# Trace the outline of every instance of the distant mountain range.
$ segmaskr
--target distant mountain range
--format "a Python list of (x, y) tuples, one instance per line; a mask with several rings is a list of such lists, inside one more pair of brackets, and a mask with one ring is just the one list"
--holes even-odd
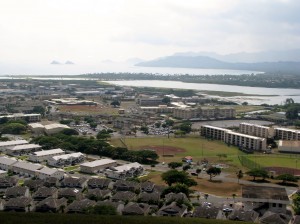
[(75, 64), (71, 61), (69, 61), (69, 60), (64, 63), (59, 62), (59, 61), (54, 60), (49, 64), (54, 65), (60, 65), (64, 64), (68, 65), (72, 65)]
[(294, 50), (292, 51), (275, 51), (271, 52), (249, 53), (241, 53), (225, 55), (219, 55), (215, 53), (209, 53), (205, 52), (199, 53), (190, 52), (182, 53), (177, 53), (171, 56), (160, 58), (154, 60), (141, 62), (136, 64), (136, 66), (151, 67), (171, 67), (190, 68), (213, 69), (247, 70), (253, 71), (274, 72), (300, 73), (300, 50)]

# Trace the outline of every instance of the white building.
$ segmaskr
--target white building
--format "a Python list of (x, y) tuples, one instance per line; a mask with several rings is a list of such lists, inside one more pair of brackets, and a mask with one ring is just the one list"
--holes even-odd
[(24, 140), (15, 140), (11, 141), (8, 141), (0, 142), (0, 150), (7, 149), (5, 148), (15, 146), (17, 145), (21, 145), (28, 144), (28, 141)]
[(280, 140), (278, 146), (278, 151), (284, 153), (295, 153), (299, 154), (300, 152), (300, 141), (290, 141)]
[(28, 160), (34, 162), (39, 162), (46, 161), (51, 157), (65, 154), (65, 151), (61, 150), (63, 149), (57, 148), (59, 149), (55, 149), (39, 151), (34, 152), (30, 155)]
[(5, 177), (7, 175), (7, 171), (0, 170), (0, 178)]
[(273, 129), (275, 129), (275, 135), (277, 139), (284, 140), (295, 140), (299, 141), (300, 139), (300, 130), (284, 128), (281, 127), (277, 127)]
[(96, 160), (94, 161), (81, 164), (80, 165), (80, 171), (86, 173), (96, 173), (98, 172), (117, 165), (117, 162), (115, 160), (107, 159), (102, 159), (100, 160)]
[(59, 167), (68, 166), (80, 163), (84, 161), (85, 157), (82, 153), (78, 152), (80, 153), (74, 153), (62, 155), (52, 157), (48, 158), (48, 165), (56, 167)]
[(141, 175), (144, 171), (144, 169), (142, 165), (136, 162), (134, 163), (132, 163), (119, 166), (115, 167), (111, 167), (105, 170), (105, 173), (107, 177), (114, 179), (124, 179)]
[(40, 145), (34, 144), (26, 144), (24, 145), (18, 145), (10, 147), (7, 147), (6, 152), (7, 154), (12, 156), (16, 156), (24, 154), (30, 154), (28, 153), (36, 151), (42, 148)]
[(274, 137), (274, 129), (270, 127), (258, 125), (257, 124), (245, 123), (240, 123), (239, 127), (239, 131), (242, 133), (259, 137), (266, 138), (270, 138)]
[(0, 156), (0, 169), (3, 170), (7, 171), (12, 169), (12, 165), (18, 162), (15, 158), (10, 158), (2, 156), (1, 158)]
[(51, 168), (45, 167), (43, 167), (43, 168), (36, 171), (36, 176), (40, 179), (45, 179), (49, 177), (54, 177), (60, 180), (64, 178), (64, 171), (60, 169)]
[(259, 151), (268, 149), (267, 148), (266, 138), (262, 138), (244, 134), (231, 131), (231, 130), (213, 126), (208, 125), (204, 125), (202, 126), (201, 127), (201, 136), (206, 136), (204, 137), (220, 140), (225, 142), (226, 143), (240, 147), (251, 151), (255, 150)]
[(36, 122), (40, 121), (41, 117), (41, 114), (29, 114), (17, 113), (15, 114), (0, 116), (0, 119), (5, 117), (9, 120), (16, 120), (20, 119), (27, 120), (30, 122)]
[(29, 129), (34, 133), (37, 134), (42, 134), (44, 131), (45, 130), (44, 125), (43, 125), (40, 123), (30, 123), (32, 124), (28, 124)]
[(36, 171), (42, 168), (43, 168), (43, 166), (39, 164), (35, 164), (21, 161), (18, 161), (18, 162), (12, 165), (12, 170), (14, 173), (30, 177), (35, 177), (36, 175)]
[(50, 135), (53, 134), (60, 132), (65, 129), (69, 129), (70, 127), (66, 125), (57, 123), (52, 124), (46, 125), (44, 126), (46, 134)]

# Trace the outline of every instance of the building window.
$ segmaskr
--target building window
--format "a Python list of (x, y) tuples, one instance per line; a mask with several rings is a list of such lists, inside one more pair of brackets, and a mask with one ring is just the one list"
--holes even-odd
[(274, 203), (273, 202), (272, 207), (276, 207), (276, 203)]

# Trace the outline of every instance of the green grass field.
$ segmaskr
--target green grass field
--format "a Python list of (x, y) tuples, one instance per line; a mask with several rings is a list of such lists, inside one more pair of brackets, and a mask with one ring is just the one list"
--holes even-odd
[[(138, 224), (142, 223), (147, 224), (203, 224), (224, 224), (235, 223), (235, 221), (228, 221), (211, 219), (189, 218), (167, 217), (135, 216), (107, 216), (93, 215), (67, 214), (35, 213), (29, 213), (1, 212), (0, 215), (0, 224), (13, 224), (17, 223), (28, 224), (70, 224), (68, 223), (77, 224), (87, 224), (85, 223), (94, 224), (94, 223), (101, 224)], [(242, 224), (247, 222), (237, 222)]]
[[(296, 168), (300, 168), (300, 157), (297, 155), (272, 155), (268, 154), (264, 155), (259, 154), (261, 155), (250, 155), (249, 158), (253, 161), (264, 167), (281, 167)], [(298, 163), (299, 161), (299, 165)]]
[[(184, 149), (184, 151), (174, 155), (174, 157), (160, 157), (160, 161), (170, 162), (171, 161), (176, 161), (180, 160), (183, 156), (192, 156), (195, 162), (204, 158), (210, 158), (211, 160), (218, 161), (218, 154), (226, 154), (227, 156), (226, 161), (236, 166), (240, 165), (237, 155), (244, 154), (233, 146), (228, 147), (227, 145), (220, 141), (214, 141), (208, 140), (198, 136), (191, 136), (183, 138), (176, 138), (172, 137), (168, 139), (169, 138), (164, 137), (134, 138), (126, 138), (125, 141), (126, 144), (130, 150), (134, 150), (145, 149), (149, 146), (154, 146), (167, 147), (169, 146)], [(111, 144), (122, 147), (122, 144), (119, 139), (112, 139)]]

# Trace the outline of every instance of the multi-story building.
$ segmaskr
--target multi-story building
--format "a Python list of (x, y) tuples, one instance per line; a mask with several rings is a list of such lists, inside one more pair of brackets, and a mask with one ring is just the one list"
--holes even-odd
[(16, 113), (18, 114), (14, 114), (8, 115), (0, 116), (0, 119), (5, 117), (9, 120), (17, 120), (21, 119), (31, 122), (36, 122), (40, 121), (41, 117), (41, 114), (30, 114)]
[(208, 119), (223, 118), (221, 119), (228, 118), (234, 118), (236, 114), (235, 111), (235, 109), (231, 108), (207, 108), (201, 107), (203, 108), (174, 108), (173, 112), (173, 116), (177, 118), (186, 119), (192, 119), (197, 118), (204, 119)]
[(80, 153), (74, 153), (62, 155), (55, 156), (48, 158), (47, 162), (49, 166), (59, 167), (68, 166), (80, 163), (84, 161), (85, 157), (82, 153), (78, 152)]
[(254, 150), (260, 151), (262, 150), (266, 150), (267, 146), (266, 140), (267, 139), (254, 136), (239, 133), (231, 131), (231, 130), (213, 126), (208, 125), (205, 125), (201, 126), (201, 136), (203, 136), (223, 141), (228, 144), (234, 145), (242, 148), (245, 149), (253, 151)]
[(94, 161), (81, 164), (80, 165), (80, 171), (86, 173), (96, 173), (98, 172), (117, 165), (117, 162), (115, 160), (107, 159), (102, 159), (100, 160), (96, 160)]
[(66, 153), (61, 149), (59, 148), (57, 149), (46, 150), (34, 152), (30, 155), (28, 160), (34, 162), (39, 162), (46, 161), (50, 158), (54, 156), (62, 155)]
[(270, 138), (274, 137), (274, 129), (270, 127), (258, 125), (257, 124), (245, 123), (240, 123), (239, 127), (239, 131), (242, 133), (250, 135), (253, 135), (259, 137), (266, 138)]
[(157, 106), (162, 104), (162, 102), (163, 98), (155, 97), (141, 97), (137, 98), (137, 104), (139, 104), (141, 106)]
[(169, 107), (166, 105), (158, 105), (160, 106), (144, 107), (140, 107), (142, 111), (146, 112), (161, 113), (173, 113), (174, 109), (174, 107)]
[(276, 127), (274, 128), (275, 132), (275, 136), (277, 139), (284, 140), (294, 140), (299, 141), (300, 139), (300, 130), (291, 129), (279, 127)]
[(53, 168), (43, 167), (43, 168), (36, 171), (36, 177), (38, 177), (38, 178), (43, 180), (46, 179), (50, 177), (54, 177), (60, 180), (64, 178), (64, 171), (61, 169), (57, 169)]

